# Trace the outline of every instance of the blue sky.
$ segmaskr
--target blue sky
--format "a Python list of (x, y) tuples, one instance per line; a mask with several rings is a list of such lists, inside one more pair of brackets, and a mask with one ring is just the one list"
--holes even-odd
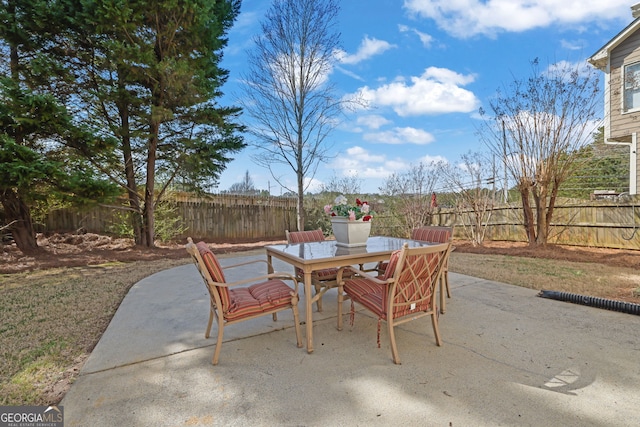
[[(544, 66), (564, 61), (573, 64), (583, 63), (633, 20), (630, 8), (636, 1), (620, 0), (338, 0), (341, 7), (338, 23), (344, 55), (329, 77), (339, 89), (339, 95), (364, 94), (370, 105), (369, 109), (348, 114), (326, 141), (333, 146), (334, 160), (320, 166), (309, 187), (313, 193), (333, 177), (357, 176), (362, 193), (377, 193), (389, 174), (401, 172), (418, 163), (442, 160), (456, 165), (462, 153), (488, 150), (478, 141), (477, 129), (481, 122), (477, 111), (482, 106), (489, 111), (489, 101), (496, 91), (516, 79), (526, 78), (531, 72), (530, 61), (538, 57)], [(260, 24), (271, 2), (264, 0), (243, 0), (240, 16), (229, 34), (229, 45), (225, 51), (222, 66), (230, 71), (221, 105), (238, 105), (237, 96), (248, 49), (252, 48), (252, 37), (259, 32)], [(279, 195), (286, 191), (277, 184), (268, 171), (251, 160), (256, 151), (250, 146), (236, 156), (221, 176), (218, 190), (226, 190), (234, 183), (242, 181), (247, 170), (258, 189), (270, 189), (272, 194)], [(295, 174), (290, 168), (279, 171), (280, 178), (295, 188)]]

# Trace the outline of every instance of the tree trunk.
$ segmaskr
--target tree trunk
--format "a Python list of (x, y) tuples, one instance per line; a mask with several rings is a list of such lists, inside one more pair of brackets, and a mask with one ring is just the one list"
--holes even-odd
[(133, 158), (131, 152), (129, 137), (123, 138), (123, 151), (125, 163), (125, 172), (127, 184), (128, 201), (129, 206), (132, 210), (131, 220), (136, 244), (142, 244), (142, 222), (141, 218), (142, 212), (140, 204), (140, 199), (137, 190), (137, 185), (135, 179), (135, 173), (133, 163)]
[(24, 254), (32, 254), (41, 251), (37, 244), (36, 234), (34, 230), (29, 207), (24, 202), (14, 190), (5, 190), (2, 195), (1, 200), (4, 209), (6, 220), (10, 223), (14, 221), (8, 228), (11, 232), (14, 240), (18, 248)]
[(544, 191), (535, 197), (536, 217), (537, 220), (536, 225), (536, 237), (535, 241), (537, 246), (544, 246), (547, 244), (548, 236), (548, 231), (549, 227), (547, 222), (546, 209), (546, 192)]
[(528, 241), (529, 246), (536, 246), (536, 236), (533, 211), (529, 198), (530, 196), (530, 190), (528, 186), (520, 186), (520, 191), (522, 199), (523, 213), (524, 226)]
[[(4, 190), (0, 198), (5, 212), (6, 220), (10, 223), (15, 220), (9, 228), (18, 248), (25, 254), (29, 254), (34, 253), (40, 250), (38, 246), (29, 207), (15, 190), (9, 188)], [(19, 57), (18, 48), (12, 45), (10, 48), (10, 67), (12, 80), (18, 83), (20, 82), (19, 63)], [(21, 126), (16, 126), (14, 132), (13, 136), (16, 143), (22, 145), (24, 142), (24, 136)], [(9, 6), (10, 16), (15, 16), (16, 11), (14, 2), (9, 2)]]
[(119, 114), (121, 122), (122, 136), (122, 150), (127, 187), (128, 199), (129, 206), (132, 210), (131, 219), (134, 236), (134, 240), (136, 244), (142, 244), (142, 224), (143, 222), (141, 218), (142, 212), (140, 204), (140, 198), (137, 189), (137, 185), (135, 177), (134, 163), (131, 146), (130, 130), (128, 106), (126, 102), (118, 103)]
[(297, 201), (297, 223), (298, 231), (303, 231), (304, 229), (305, 218), (304, 217), (304, 186), (303, 177), (301, 173), (297, 173), (297, 186), (298, 190)]
[(143, 221), (143, 244), (148, 247), (154, 247), (154, 213), (155, 209), (154, 190), (155, 175), (156, 153), (158, 142), (160, 123), (156, 121), (152, 121), (151, 128), (147, 159), (147, 177), (145, 189), (145, 193)]

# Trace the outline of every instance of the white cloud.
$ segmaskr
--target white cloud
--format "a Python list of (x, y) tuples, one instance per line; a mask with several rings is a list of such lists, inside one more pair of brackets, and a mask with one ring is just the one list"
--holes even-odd
[(631, 20), (630, 5), (629, 0), (513, 0), (405, 0), (404, 6), (411, 14), (434, 20), (439, 27), (456, 37), (465, 38), (480, 34), (492, 36), (500, 32), (521, 32), (536, 28), (546, 27), (553, 24), (568, 25), (584, 24), (586, 22), (598, 22), (604, 19), (620, 19)]
[(356, 121), (357, 124), (365, 126), (370, 129), (378, 129), (383, 126), (391, 123), (391, 121), (382, 116), (378, 115), (373, 115), (369, 115), (359, 116)]
[(587, 44), (585, 40), (579, 40), (571, 41), (563, 39), (559, 42), (561, 42), (561, 47), (568, 50), (581, 50), (585, 48), (583, 47)]
[(403, 128), (397, 127), (390, 130), (381, 132), (369, 133), (364, 134), (363, 138), (365, 141), (388, 144), (409, 144), (424, 145), (433, 142), (435, 139), (432, 134), (423, 130), (410, 127), (405, 127)]
[(351, 147), (347, 151), (347, 156), (354, 160), (356, 162), (382, 162), (386, 159), (384, 155), (372, 154), (367, 150), (363, 148), (358, 146)]
[[(323, 182), (315, 178), (311, 178), (305, 177), (304, 180), (304, 184), (305, 191), (313, 192), (317, 192), (322, 190), (323, 186)], [(291, 186), (291, 188), (295, 188), (295, 186)]]
[(403, 159), (398, 157), (394, 158), (388, 158), (387, 155), (382, 155), (374, 154), (361, 146), (355, 146), (348, 149), (345, 154), (337, 157), (329, 167), (334, 170), (337, 175), (356, 177), (363, 181), (363, 185), (367, 188), (364, 192), (374, 192), (378, 191), (379, 186), (383, 185), (385, 180), (395, 173), (401, 173), (411, 168), (411, 166), (417, 163), (422, 163), (429, 165), (441, 162), (447, 162), (446, 158), (439, 156), (433, 156), (425, 155), (418, 158)]
[(344, 64), (356, 64), (377, 55), (381, 54), (390, 49), (398, 47), (383, 40), (379, 40), (375, 38), (370, 38), (366, 35), (359, 47), (357, 53), (350, 55), (343, 51), (336, 52), (336, 55), (339, 61)]
[(355, 73), (345, 69), (344, 67), (336, 66), (333, 67), (338, 71), (356, 80), (363, 81), (365, 80), (362, 77)]
[(432, 36), (426, 33), (424, 33), (414, 28), (411, 28), (405, 25), (400, 24), (398, 27), (400, 32), (412, 32), (418, 36), (421, 42), (425, 48), (429, 48), (434, 40)]
[(372, 89), (366, 86), (360, 89), (356, 96), (362, 99), (369, 105), (373, 107), (386, 106), (391, 107), (400, 116), (430, 115), (459, 112), (468, 113), (477, 109), (480, 103), (474, 93), (460, 87), (474, 81), (475, 75), (463, 75), (447, 69), (434, 67), (428, 67), (420, 77), (410, 77), (410, 84), (401, 78), (391, 83), (383, 85), (376, 89)]
[(388, 160), (385, 155), (374, 154), (364, 148), (357, 145), (346, 150), (346, 154), (336, 157), (330, 166), (344, 176), (356, 176), (361, 179), (382, 179), (386, 178), (395, 172), (407, 167), (407, 163), (401, 160)]

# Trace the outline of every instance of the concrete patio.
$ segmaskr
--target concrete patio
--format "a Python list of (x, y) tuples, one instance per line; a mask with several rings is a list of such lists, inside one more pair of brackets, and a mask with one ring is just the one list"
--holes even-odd
[[(211, 365), (216, 327), (210, 340), (204, 338), (209, 302), (208, 293), (195, 267), (191, 264), (160, 272), (137, 283), (130, 291), (62, 403), (66, 426), (390, 426), (640, 426), (640, 317), (536, 297), (536, 291), (450, 273), (452, 297), (447, 303), (447, 312), (439, 318), (444, 345), (437, 348), (428, 317), (400, 326), (396, 332), (402, 365), (393, 365), (385, 324), (381, 332), (381, 349), (376, 344), (376, 319), (360, 310), (351, 328), (346, 317), (344, 331), (336, 331), (336, 290), (324, 295), (324, 313), (314, 313), (314, 354), (296, 347), (291, 312), (282, 312), (274, 323), (269, 316), (227, 327), (218, 367)], [(220, 259), (222, 266), (265, 256), (263, 250)], [(228, 275), (228, 281), (264, 273), (239, 269)], [(276, 261), (276, 270), (291, 272), (291, 266)], [(302, 319), (305, 305), (300, 304)]]

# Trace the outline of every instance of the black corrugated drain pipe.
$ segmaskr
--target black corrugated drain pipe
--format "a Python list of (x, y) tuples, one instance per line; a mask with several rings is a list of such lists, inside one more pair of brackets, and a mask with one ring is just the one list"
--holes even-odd
[(584, 305), (621, 312), (629, 314), (640, 315), (640, 304), (636, 304), (632, 303), (601, 298), (597, 297), (587, 296), (565, 292), (541, 290), (538, 295), (540, 297), (547, 298)]

